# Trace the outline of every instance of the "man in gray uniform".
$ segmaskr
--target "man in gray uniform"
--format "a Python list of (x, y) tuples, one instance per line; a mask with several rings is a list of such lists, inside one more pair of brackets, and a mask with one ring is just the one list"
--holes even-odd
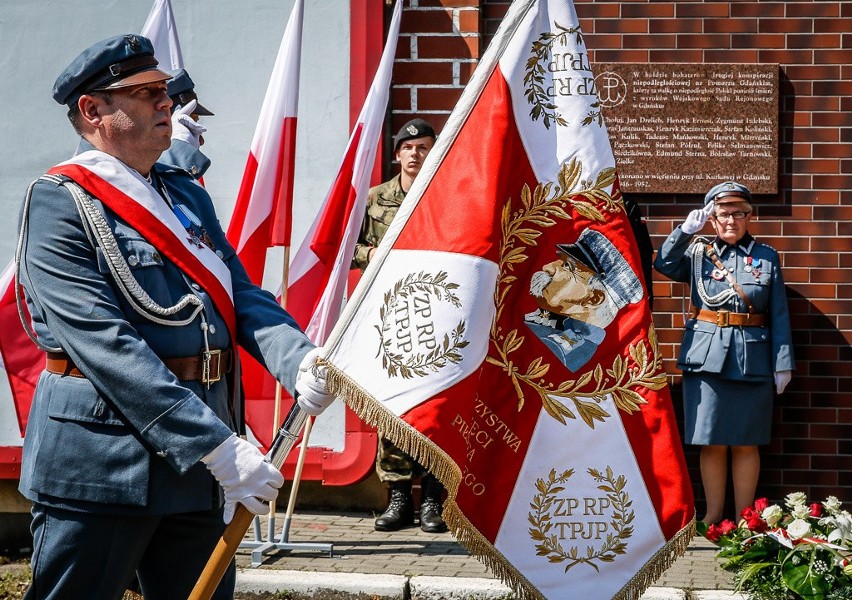
[(199, 116), (214, 116), (212, 112), (198, 102), (194, 83), (185, 69), (180, 69), (167, 83), (167, 92), (172, 102), (172, 145), (159, 157), (158, 162), (187, 172), (196, 179), (201, 179), (211, 164), (209, 158), (199, 150), (204, 143), (203, 134), (207, 129), (199, 123)]
[[(330, 402), (316, 359), (318, 351), (270, 294), (252, 284), (221, 229), (209, 195), (187, 174), (154, 163), (171, 142), (171, 103), (149, 39), (129, 33), (104, 40), (81, 53), (56, 80), (53, 97), (67, 106), (69, 119), (86, 142), (80, 154), (56, 166), (30, 186), (22, 210), (18, 272), (33, 322), (24, 325), (47, 355), (46, 368), (37, 385), (25, 437), (20, 490), (33, 504), (33, 580), (27, 599), (83, 598), (118, 599), (136, 573), (146, 598), (186, 598), (238, 502), (255, 514), (264, 514), (284, 480), (253, 444), (235, 434), (244, 428), (236, 344), (244, 348), (266, 366), (307, 412), (318, 415)], [(233, 597), (233, 567), (217, 591), (217, 598)]]
[[(431, 125), (422, 119), (413, 119), (404, 125), (394, 138), (394, 149), (396, 160), (400, 163), (401, 173), (390, 180), (370, 189), (368, 194), (366, 212), (352, 262), (352, 267), (364, 270), (372, 259), (376, 249), (383, 238), (435, 141), (436, 135)], [(381, 481), (389, 484), (391, 494), (388, 508), (375, 520), (375, 529), (381, 531), (395, 531), (414, 523), (414, 509), (412, 493), (412, 481), (421, 476), (420, 524), (423, 531), (431, 533), (441, 533), (448, 529), (442, 517), (443, 486), (416, 461), (384, 437), (380, 435), (376, 466), (376, 471)]]

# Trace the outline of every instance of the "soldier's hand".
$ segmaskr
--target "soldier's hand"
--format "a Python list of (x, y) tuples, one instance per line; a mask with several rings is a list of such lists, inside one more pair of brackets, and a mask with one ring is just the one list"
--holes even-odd
[(190, 116), (197, 106), (197, 100), (192, 100), (187, 104), (176, 109), (172, 116), (172, 139), (183, 141), (190, 144), (195, 148), (198, 149), (202, 143), (202, 135), (207, 129), (196, 121)]
[(319, 415), (335, 400), (335, 396), (328, 393), (326, 389), (326, 377), (327, 367), (323, 365), (316, 365), (317, 359), (323, 350), (318, 346), (306, 354), (300, 364), (295, 386), (296, 400), (302, 410), (313, 416)]
[(270, 464), (254, 445), (234, 434), (207, 455), (201, 459), (223, 488), (225, 500), (223, 519), (227, 525), (233, 517), (237, 502), (243, 504), (253, 515), (267, 515), (270, 509), (266, 502), (271, 502), (277, 497), (279, 488), (284, 484), (284, 478), (280, 471)]
[(712, 212), (714, 207), (712, 202), (707, 204), (704, 208), (691, 211), (686, 218), (681, 226), (681, 230), (685, 233), (689, 235), (695, 234), (703, 228), (709, 216)]

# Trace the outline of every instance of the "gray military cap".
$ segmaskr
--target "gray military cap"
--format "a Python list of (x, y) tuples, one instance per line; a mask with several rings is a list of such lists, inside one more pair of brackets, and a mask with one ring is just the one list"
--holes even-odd
[(415, 118), (407, 122), (399, 131), (394, 138), (394, 151), (396, 151), (403, 142), (412, 139), (423, 137), (430, 137), (434, 140), (436, 136), (434, 129), (427, 121), (419, 118)]
[(138, 34), (123, 34), (100, 41), (82, 52), (61, 73), (54, 84), (53, 97), (58, 103), (73, 106), (83, 94), (98, 90), (108, 90), (168, 80), (170, 75), (160, 70), (150, 40)]
[[(174, 103), (173, 110), (179, 106), (184, 106), (193, 100), (197, 100), (197, 95), (194, 90), (194, 83), (185, 69), (181, 69), (167, 82), (168, 94)], [(198, 103), (195, 110), (193, 112), (202, 116), (213, 116), (214, 114), (210, 110)]]
[(745, 185), (732, 181), (726, 181), (715, 186), (709, 190), (705, 196), (704, 201), (705, 206), (712, 202), (719, 204), (746, 201), (751, 203), (752, 199), (751, 192)]

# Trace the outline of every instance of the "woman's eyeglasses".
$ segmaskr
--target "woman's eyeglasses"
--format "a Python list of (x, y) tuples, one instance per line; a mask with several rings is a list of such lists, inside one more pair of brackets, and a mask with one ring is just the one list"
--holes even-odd
[(746, 218), (750, 213), (750, 211), (734, 211), (736, 212), (718, 214), (714, 215), (717, 220), (721, 222), (725, 222), (731, 219), (738, 221)]

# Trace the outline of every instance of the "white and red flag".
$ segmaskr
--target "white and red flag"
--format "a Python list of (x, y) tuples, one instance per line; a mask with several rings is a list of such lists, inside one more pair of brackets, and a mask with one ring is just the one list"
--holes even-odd
[(340, 315), (345, 294), (351, 262), (366, 207), (372, 167), (375, 161), (390, 90), (392, 71), (400, 25), (402, 2), (398, 1), (395, 6), (380, 63), (364, 104), (352, 132), (336, 178), (318, 214), (291, 263), (287, 309), (305, 329), (306, 334), (317, 344), (324, 343)]
[[(262, 285), (268, 249), (273, 246), (289, 246), (292, 224), (294, 173), (304, 1), (296, 0), (286, 26), (263, 102), (248, 156), (234, 211), (226, 234), (252, 281), (258, 285)], [(258, 440), (267, 448), (271, 442), (276, 382), (247, 352), (241, 352), (247, 423)]]
[(184, 68), (183, 59), (173, 11), (170, 0), (155, 0), (152, 8), (140, 33), (152, 42), (155, 56), (162, 68), (173, 73)]
[(515, 0), (325, 346), (330, 387), (362, 417), (436, 474), (449, 490), (444, 514), (456, 537), (524, 598), (636, 598), (685, 550), (693, 534), (693, 498), (657, 340), (642, 279), (639, 252), (628, 221), (588, 57), (573, 4), (566, 0)]

